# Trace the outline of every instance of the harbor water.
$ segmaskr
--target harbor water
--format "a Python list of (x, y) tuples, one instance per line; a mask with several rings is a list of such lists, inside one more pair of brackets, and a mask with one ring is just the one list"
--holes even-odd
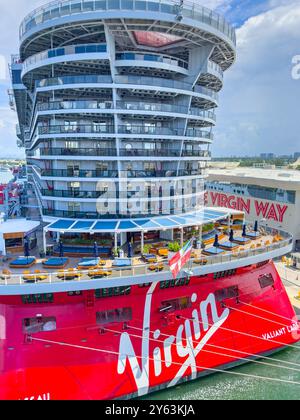
[[(300, 383), (300, 344), (298, 344), (299, 350), (295, 348), (288, 348), (270, 356), (269, 360), (263, 359), (259, 361), (267, 364), (266, 365), (250, 362), (223, 373), (217, 373), (182, 384), (176, 387), (151, 394), (140, 399), (149, 400), (300, 400), (300, 385), (291, 384), (282, 382), (276, 382), (270, 378)], [(250, 376), (240, 376), (231, 374), (231, 372)], [(278, 367), (268, 366), (270, 364), (279, 366)], [(271, 379), (260, 379), (258, 376)], [(272, 358), (279, 360), (275, 362)], [(283, 363), (288, 362), (293, 364)]]

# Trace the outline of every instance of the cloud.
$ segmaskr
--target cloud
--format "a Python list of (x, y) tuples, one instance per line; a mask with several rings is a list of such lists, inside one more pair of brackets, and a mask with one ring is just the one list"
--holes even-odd
[[(252, 154), (267, 151), (273, 151), (277, 153), (292, 153), (297, 147), (299, 127), (298, 94), (300, 87), (300, 80), (296, 81), (291, 78), (292, 57), (300, 53), (300, 6), (298, 0), (197, 0), (200, 4), (224, 13), (229, 20), (239, 27), (237, 31), (238, 45), (238, 55), (236, 64), (225, 74), (225, 88), (221, 94), (215, 140), (213, 148), (214, 155), (243, 154)], [(9, 62), (10, 54), (18, 51), (19, 25), (24, 16), (35, 8), (46, 3), (46, 0), (0, 0), (0, 26), (0, 55)], [(22, 156), (23, 152), (16, 147), (15, 125), (17, 121), (16, 115), (8, 108), (7, 89), (11, 86), (6, 70), (6, 80), (0, 79), (0, 157), (5, 155)]]
[(277, 6), (270, 10), (248, 19), (242, 27), (237, 30), (237, 62), (227, 73), (225, 77), (225, 87), (221, 94), (216, 133), (216, 138), (213, 150), (214, 156), (227, 155), (251, 155), (269, 151), (279, 154), (289, 154), (300, 149), (299, 140), (300, 125), (298, 100), (300, 91), (300, 81), (293, 80), (291, 75), (292, 65), (292, 57), (300, 53), (299, 41), (300, 35), (300, 5), (298, 1), (289, 1), (288, 3), (276, 2)]
[(16, 143), (16, 124), (17, 122), (15, 113), (9, 107), (5, 106), (0, 106), (0, 156), (8, 158), (24, 158), (24, 150), (17, 148)]

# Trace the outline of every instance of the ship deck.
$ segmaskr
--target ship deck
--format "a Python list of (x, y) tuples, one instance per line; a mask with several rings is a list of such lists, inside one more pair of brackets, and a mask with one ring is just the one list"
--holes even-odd
[[(69, 258), (63, 269), (44, 268), (45, 259), (37, 258), (35, 264), (29, 268), (11, 268), (10, 264), (14, 258), (9, 258), (6, 262), (2, 262), (2, 273), (0, 277), (0, 294), (2, 286), (22, 285), (24, 292), (27, 284), (32, 286), (30, 290), (34, 291), (34, 286), (38, 292), (40, 285), (47, 284), (52, 286), (60, 284), (69, 284), (80, 283), (82, 288), (119, 286), (129, 279), (131, 283), (136, 278), (136, 284), (154, 281), (172, 279), (167, 256), (156, 256), (155, 261), (151, 259), (147, 262), (142, 254), (138, 254), (131, 258), (124, 258), (130, 261), (130, 267), (114, 267), (115, 259), (111, 258), (99, 258), (98, 264), (85, 269), (78, 267), (82, 258)], [(246, 265), (250, 262), (259, 262), (285, 254), (292, 245), (292, 236), (283, 232), (264, 230), (259, 239), (253, 239), (247, 244), (239, 246), (231, 251), (222, 249), (222, 253), (214, 255), (207, 255), (207, 249), (212, 247), (212, 243), (204, 249), (193, 249), (191, 260), (182, 272), (181, 277), (193, 274), (199, 275), (217, 271), (221, 268), (228, 269)], [(221, 248), (223, 243), (228, 243), (228, 235), (218, 242)], [(241, 237), (243, 232), (236, 230), (235, 237)], [(151, 243), (153, 248), (158, 245), (165, 246), (160, 240), (160, 243)], [(91, 256), (91, 260), (96, 259)]]

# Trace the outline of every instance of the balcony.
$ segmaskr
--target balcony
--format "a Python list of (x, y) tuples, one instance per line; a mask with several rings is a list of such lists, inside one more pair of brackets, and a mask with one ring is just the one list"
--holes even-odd
[(188, 74), (188, 62), (175, 57), (163, 54), (145, 53), (127, 51), (127, 52), (116, 53), (116, 58), (115, 65), (118, 67), (133, 67), (137, 68), (141, 67), (146, 68), (154, 68), (159, 71), (171, 71), (183, 74)]
[(72, 84), (111, 84), (112, 80), (111, 76), (105, 75), (98, 76), (96, 75), (88, 75), (84, 76), (66, 76), (50, 78), (35, 81), (35, 87), (38, 88), (51, 87), (56, 86), (60, 86)]
[[(133, 191), (119, 191), (111, 192), (106, 190), (104, 191), (83, 191), (78, 189), (68, 190), (59, 190), (55, 189), (51, 190), (45, 189), (41, 189), (41, 195), (44, 197), (67, 198), (90, 199), (96, 200), (101, 199), (105, 201), (109, 199), (118, 202), (118, 200), (123, 199), (127, 200), (134, 199), (134, 200), (139, 199), (145, 200), (147, 201), (152, 198), (156, 198), (160, 200), (170, 200), (174, 199), (174, 195), (165, 196), (162, 198), (158, 192), (152, 191), (150, 195), (147, 190)], [(198, 193), (190, 191), (183, 194), (181, 189), (180, 194), (177, 190), (176, 197), (181, 196), (197, 196), (198, 194), (202, 194), (202, 191)]]
[[(132, 75), (124, 76), (126, 75), (119, 75), (114, 78), (114, 84), (124, 86), (125, 89), (127, 85), (133, 85), (138, 86), (139, 89), (144, 89), (148, 86), (153, 87), (186, 91), (186, 93), (194, 92), (205, 96), (216, 102), (218, 101), (218, 93), (208, 88), (196, 85), (195, 87), (188, 83), (175, 80), (156, 77), (151, 77)], [(65, 76), (53, 78), (43, 79), (35, 82), (36, 89), (56, 86), (88, 84), (106, 85), (110, 84), (113, 88), (113, 82), (111, 76), (103, 75), (104, 76), (90, 75), (84, 76)]]
[(114, 213), (116, 214), (108, 213), (104, 213), (88, 211), (88, 212), (77, 211), (63, 210), (47, 209), (43, 208), (43, 216), (47, 216), (60, 218), (81, 219), (93, 220), (102, 219), (110, 220), (115, 219), (133, 219), (154, 217), (161, 216), (167, 216), (179, 214), (182, 214), (183, 210), (183, 206), (173, 208), (167, 212), (155, 213), (134, 213), (130, 211), (127, 213)]
[[(94, 11), (127, 11), (143, 13), (146, 17), (148, 13), (155, 14), (157, 20), (160, 13), (178, 16), (178, 1), (174, 0), (162, 1), (157, 4), (150, 0), (142, 0), (134, 2), (123, 0), (115, 0), (112, 4), (112, 0), (93, 0), (86, 2), (70, 0), (65, 2), (55, 1), (47, 5), (42, 6), (36, 9), (24, 19), (20, 27), (20, 38), (24, 37), (28, 31), (35, 29), (40, 24), (62, 17), (69, 16), (75, 14), (90, 13)], [(234, 45), (236, 41), (234, 28), (226, 22), (224, 18), (218, 14), (202, 6), (195, 3), (184, 3), (182, 13), (183, 17), (195, 20), (210, 26), (216, 29), (229, 38)]]
[(198, 129), (192, 128), (188, 128), (187, 130), (179, 128), (160, 127), (154, 126), (136, 126), (128, 124), (126, 125), (120, 125), (118, 128), (118, 134), (134, 135), (165, 136), (169, 136), (174, 137), (172, 136), (187, 137), (196, 137), (210, 140), (214, 139), (212, 133)]
[[(207, 131), (195, 128), (187, 128), (187, 130), (178, 128), (163, 127), (135, 125), (127, 124), (127, 125), (118, 125), (118, 134), (127, 135), (136, 135), (154, 136), (185, 137), (206, 139), (210, 141), (213, 140), (213, 134)], [(63, 125), (49, 126), (38, 126), (38, 135), (62, 135), (69, 134), (73, 135), (84, 134), (115, 134), (115, 126), (103, 124), (82, 124), (74, 125), (76, 124), (68, 126)]]
[(210, 60), (208, 60), (207, 71), (212, 74), (216, 76), (222, 81), (223, 81), (224, 75), (224, 73), (221, 67), (216, 63)]
[(72, 110), (81, 110), (85, 109), (89, 110), (100, 109), (105, 109), (109, 110), (113, 109), (113, 103), (109, 101), (85, 100), (79, 101), (58, 101), (42, 103), (37, 103), (37, 111), (40, 112), (48, 111), (65, 110), (67, 111)]
[[(207, 119), (216, 120), (215, 112), (205, 111), (195, 107), (189, 109), (189, 107), (181, 105), (166, 104), (160, 103), (151, 103), (136, 101), (129, 102), (117, 101), (116, 109), (119, 110), (128, 112), (135, 111), (144, 111), (148, 113), (169, 113), (171, 114), (175, 113), (200, 117)], [(85, 100), (79, 101), (58, 101), (42, 103), (37, 104), (37, 112), (56, 111), (66, 111), (66, 113), (71, 110), (110, 110), (114, 109), (113, 102), (109, 101)]]
[[(106, 44), (82, 44), (78, 45), (72, 45), (64, 47), (53, 49), (48, 50), (34, 55), (26, 59), (23, 63), (23, 70), (22, 74), (26, 73), (29, 68), (35, 67), (41, 65), (46, 65), (49, 59), (56, 59), (54, 58), (62, 59), (58, 61), (62, 61), (66, 60), (66, 56), (71, 56), (75, 54), (96, 54), (96, 57), (99, 57), (99, 53), (102, 54), (107, 52), (107, 48)], [(100, 58), (107, 58), (106, 56)]]
[[(208, 158), (212, 155), (209, 151), (203, 150), (183, 150), (182, 155), (179, 149), (143, 149), (135, 148), (128, 150), (125, 148), (121, 148), (119, 151), (119, 156), (122, 157), (179, 157), (201, 157)], [(52, 148), (48, 149), (44, 148), (40, 148), (40, 156), (83, 156), (81, 157), (90, 156), (101, 157), (105, 156), (118, 157), (117, 149), (111, 148), (99, 149), (101, 148)]]
[(42, 189), (40, 194), (44, 197), (68, 198), (90, 199), (97, 199), (103, 195), (103, 192), (99, 191), (90, 191), (74, 190), (76, 189), (70, 190), (56, 190), (58, 189), (52, 190)]
[(179, 170), (129, 170), (125, 171), (111, 170), (83, 170), (61, 169), (40, 169), (40, 176), (46, 178), (85, 178), (89, 179), (94, 178), (96, 179), (101, 178), (119, 178), (149, 178), (172, 177), (199, 176), (203, 176), (207, 173), (203, 169)]
[(79, 125), (67, 126), (63, 125), (47, 126), (38, 126), (38, 134), (41, 135), (64, 134), (74, 134), (72, 135), (79, 134), (113, 134), (115, 131), (114, 126), (108, 125), (102, 124), (104, 125), (94, 125), (91, 124), (87, 125)]
[(45, 148), (41, 148), (40, 151), (40, 155), (43, 156), (93, 156), (97, 157), (104, 156), (117, 156), (117, 149), (109, 148), (102, 149), (98, 148), (53, 148), (49, 149)]

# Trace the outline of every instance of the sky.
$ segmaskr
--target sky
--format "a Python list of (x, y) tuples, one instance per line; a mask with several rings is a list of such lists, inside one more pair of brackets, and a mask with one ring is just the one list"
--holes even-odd
[[(217, 125), (215, 129), (215, 139), (212, 150), (214, 156), (237, 156), (256, 155), (266, 152), (270, 152), (281, 155), (300, 151), (300, 109), (299, 105), (300, 91), (300, 78), (292, 78), (293, 58), (298, 55), (300, 63), (300, 0), (196, 0), (201, 4), (224, 15), (231, 24), (235, 26), (237, 33), (237, 61), (226, 73), (224, 87), (220, 95), (220, 105), (217, 111)], [(16, 115), (8, 106), (7, 90), (10, 86), (8, 64), (4, 65), (4, 60), (8, 63), (10, 54), (18, 52), (18, 35), (19, 25), (24, 16), (36, 7), (45, 4), (48, 0), (0, 0), (0, 157), (24, 157), (24, 151), (16, 146), (15, 126), (17, 122)]]

